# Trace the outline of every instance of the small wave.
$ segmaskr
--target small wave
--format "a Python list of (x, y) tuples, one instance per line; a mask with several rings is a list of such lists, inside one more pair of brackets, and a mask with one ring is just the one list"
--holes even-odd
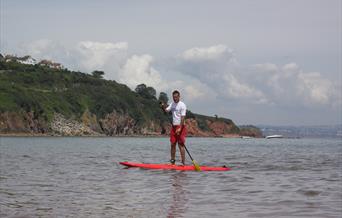
[(0, 176), (0, 180), (4, 180), (8, 178), (4, 176)]
[(265, 192), (262, 190), (254, 190), (252, 191), (247, 191), (248, 194), (253, 194)]
[(302, 194), (306, 196), (313, 197), (318, 195), (322, 192), (319, 191), (311, 190), (305, 190), (301, 189), (296, 192)]

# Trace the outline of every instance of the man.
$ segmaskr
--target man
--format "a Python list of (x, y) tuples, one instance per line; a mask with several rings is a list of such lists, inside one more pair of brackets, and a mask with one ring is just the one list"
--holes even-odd
[(185, 148), (184, 148), (186, 133), (185, 121), (186, 111), (186, 105), (181, 101), (180, 100), (180, 95), (179, 91), (175, 90), (172, 94), (173, 100), (175, 102), (173, 102), (169, 105), (168, 106), (163, 103), (161, 103), (161, 105), (162, 109), (166, 112), (172, 112), (172, 125), (170, 133), (171, 151), (171, 161), (170, 159), (171, 164), (175, 164), (176, 143), (177, 144), (178, 143), (179, 148), (181, 157), (181, 161), (184, 166), (185, 164)]

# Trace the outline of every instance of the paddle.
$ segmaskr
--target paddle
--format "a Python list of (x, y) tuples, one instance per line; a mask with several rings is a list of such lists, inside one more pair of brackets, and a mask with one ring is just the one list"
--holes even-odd
[(192, 157), (187, 148), (184, 143), (184, 147), (192, 161), (192, 162), (194, 165), (196, 171), (201, 171), (199, 164), (195, 162), (195, 161)]

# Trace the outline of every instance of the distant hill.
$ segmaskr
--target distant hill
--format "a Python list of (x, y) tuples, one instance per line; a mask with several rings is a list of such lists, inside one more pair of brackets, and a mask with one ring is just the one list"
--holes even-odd
[(312, 137), (310, 138), (319, 137), (342, 137), (342, 124), (338, 125), (327, 125), (305, 126), (280, 126), (262, 125), (258, 125), (258, 126), (261, 130), (264, 136), (271, 135), (280, 134), (286, 137)]
[[(115, 81), (102, 79), (104, 72), (95, 70), (92, 74), (71, 71), (52, 61), (28, 62), (31, 56), (25, 56), (26, 59), (0, 55), (0, 134), (18, 134), (25, 133), (32, 134), (65, 135), (156, 135), (168, 133), (170, 127), (169, 122), (169, 116), (163, 113), (159, 107), (159, 103), (155, 89), (141, 84), (134, 92), (128, 87)], [(187, 111), (187, 126), (189, 126), (189, 134), (195, 136), (238, 136), (241, 130), (229, 119), (201, 115)]]

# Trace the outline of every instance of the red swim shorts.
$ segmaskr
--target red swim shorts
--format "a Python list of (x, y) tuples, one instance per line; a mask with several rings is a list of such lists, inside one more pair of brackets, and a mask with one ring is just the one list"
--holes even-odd
[(176, 134), (176, 130), (182, 127), (179, 125), (175, 125), (177, 126), (172, 126), (170, 133), (170, 141), (173, 145), (174, 144), (178, 142), (180, 144), (185, 144), (185, 139), (187, 131), (185, 126), (183, 126), (183, 128), (179, 135)]

